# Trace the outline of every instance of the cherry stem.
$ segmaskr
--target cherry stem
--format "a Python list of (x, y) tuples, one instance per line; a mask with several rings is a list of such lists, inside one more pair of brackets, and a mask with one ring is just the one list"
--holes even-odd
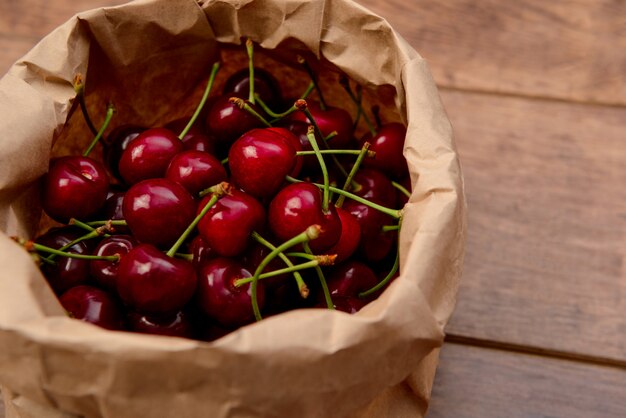
[[(367, 154), (373, 151), (369, 151), (369, 147), (372, 145), (368, 142), (365, 142), (362, 147), (354, 164), (344, 184), (343, 189), (344, 191), (348, 191), (349, 189), (354, 188), (353, 179), (361, 165), (362, 162)], [(336, 202), (335, 207), (342, 207), (346, 197), (345, 195), (340, 195)]]
[(399, 266), (399, 251), (398, 251), (392, 268), (385, 278), (378, 283), (378, 284), (371, 288), (358, 294), (358, 298), (364, 298), (378, 291), (388, 284), (398, 270)]
[(175, 253), (175, 257), (178, 258), (184, 259), (188, 261), (193, 261), (193, 254), (181, 253)]
[(230, 103), (247, 112), (257, 118), (263, 124), (268, 127), (272, 127), (272, 125), (262, 116), (257, 112), (244, 100), (236, 97), (232, 97), (228, 99)]
[(353, 102), (357, 107), (359, 114), (362, 114), (364, 120), (368, 128), (372, 135), (372, 136), (376, 136), (376, 131), (369, 118), (366, 113), (362, 109), (361, 98), (357, 98), (354, 94), (350, 86), (348, 78), (344, 76), (341, 76), (339, 82), (347, 93)]
[[(294, 272), (311, 268), (319, 266), (319, 261), (315, 260), (311, 261), (285, 268), (265, 273), (259, 275), (258, 279), (260, 280)], [(254, 280), (251, 276), (247, 278), (242, 278), (234, 280), (234, 284), (237, 288), (245, 284), (250, 283)]]
[(201, 211), (181, 235), (178, 239), (166, 253), (167, 256), (174, 257), (180, 247), (195, 228), (200, 221), (212, 207), (216, 204), (218, 200), (226, 194), (228, 194), (231, 187), (229, 183), (223, 182), (217, 185), (213, 186), (212, 185), (213, 193), (209, 201)]
[[(84, 235), (80, 237), (75, 239), (67, 244), (62, 246), (63, 247), (58, 248), (58, 251), (64, 251), (68, 249), (74, 245), (79, 243), (83, 241), (98, 237), (104, 235), (104, 231), (106, 230), (106, 226), (105, 226), (95, 229)], [(49, 261), (53, 261), (56, 257), (56, 254), (52, 254), (45, 258)]]
[(328, 171), (322, 154), (321, 153), (319, 147), (315, 138), (315, 131), (313, 126), (309, 126), (307, 133), (307, 137), (314, 151), (320, 165), (323, 176), (324, 185), (323, 189), (323, 193), (322, 210), (324, 214), (328, 214), (329, 210), (330, 192), (329, 187), (330, 187)]
[[(292, 106), (284, 112), (280, 113), (276, 113), (272, 111), (266, 103), (261, 99), (259, 95), (255, 93), (256, 104), (258, 104), (269, 116), (273, 118), (272, 123), (277, 121), (285, 117), (299, 109), (292, 105)], [(314, 88), (314, 84), (311, 82), (305, 91), (299, 98), (305, 100)]]
[(91, 152), (95, 146), (99, 141), (103, 135), (110, 122), (115, 111), (113, 104), (109, 103), (107, 106), (106, 118), (103, 124), (93, 140), (89, 146), (82, 155), (86, 158)]
[(127, 222), (124, 220), (104, 220), (102, 221), (96, 221), (88, 222), (87, 225), (90, 226), (100, 226), (104, 225), (117, 226), (127, 226)]
[(116, 262), (119, 261), (120, 257), (119, 255), (104, 256), (99, 256), (79, 254), (65, 252), (36, 243), (33, 242), (32, 244), (28, 243), (26, 245), (31, 248), (39, 252), (43, 252), (60, 256), (70, 258), (80, 259), (87, 260), (97, 260), (112, 261)]
[[(301, 275), (298, 271), (294, 271), (293, 275), (297, 283), (300, 295), (305, 299), (309, 296), (310, 291), (304, 280)], [(272, 243), (266, 240), (259, 234), (254, 230), (251, 235), (251, 236), (255, 241), (269, 249), (271, 252), (277, 248)], [(278, 255), (285, 264), (289, 267), (293, 267), (294, 263), (282, 252), (278, 254)]]
[(253, 104), (255, 104), (254, 83), (254, 46), (252, 41), (249, 37), (246, 40), (246, 49), (248, 57), (249, 65), (249, 96), (248, 101)]
[[(335, 309), (330, 294), (325, 277), (322, 270), (319, 266), (315, 266), (315, 269), (321, 284), (327, 306), (328, 309), (333, 310)], [(308, 242), (303, 243), (303, 247), (306, 253), (313, 255), (313, 253), (308, 243)]]
[(400, 227), (399, 225), (386, 225), (382, 227), (382, 231), (384, 232), (397, 231), (401, 228)]
[[(379, 211), (392, 217), (396, 219), (400, 219), (403, 214), (403, 209), (398, 210), (387, 208), (378, 204), (372, 202), (354, 194), (332, 186), (330, 186), (329, 190), (340, 195), (344, 195), (349, 198)], [(304, 181), (290, 176), (286, 176), (286, 181), (293, 183), (300, 183)], [(324, 185), (316, 183), (310, 183), (323, 190)]]
[(85, 121), (93, 135), (97, 135), (98, 131), (92, 121), (89, 115), (85, 101), (84, 94), (84, 85), (82, 75), (81, 73), (75, 75), (73, 83), (73, 86), (78, 99), (81, 110)]
[(284, 252), (287, 249), (299, 244), (303, 244), (318, 237), (321, 231), (321, 227), (318, 225), (311, 225), (306, 230), (280, 245), (270, 252), (261, 262), (257, 268), (252, 278), (251, 287), (251, 293), (252, 305), (255, 317), (257, 321), (263, 320), (262, 319), (258, 303), (257, 292), (258, 280), (260, 275), (268, 264), (280, 253)]
[(318, 255), (299, 252), (291, 252), (286, 254), (287, 257), (295, 257), (304, 258), (310, 260), (317, 260), (320, 266), (330, 266), (334, 265), (338, 254), (328, 254)]
[(213, 64), (210, 76), (202, 98), (199, 104), (191, 118), (188, 123), (183, 130), (178, 136), (179, 139), (182, 140), (192, 127), (195, 122), (199, 116), (201, 112), (204, 107), (214, 83), (215, 78), (220, 66), (219, 61)]
[(408, 198), (412, 197), (411, 196), (411, 192), (403, 186), (400, 184), (394, 181), (391, 181), (392, 185), (402, 193)]
[(325, 100), (321, 89), (318, 84), (316, 77), (311, 67), (307, 61), (302, 56), (298, 56), (297, 59), (299, 63), (303, 66), (311, 79), (315, 89), (317, 91), (320, 101), (320, 106), (321, 110), (326, 111), (328, 107)]
[(373, 114), (376, 121), (377, 127), (379, 131), (382, 125), (382, 124), (380, 116), (380, 107), (377, 105), (373, 105), (371, 108), (371, 110)]
[[(329, 150), (320, 150), (321, 155), (322, 154), (348, 155), (360, 155), (362, 151), (358, 150), (339, 150), (331, 149)], [(295, 154), (299, 156), (317, 155), (316, 151), (299, 151)], [(377, 154), (373, 151), (367, 151), (365, 154), (366, 157), (372, 158)]]

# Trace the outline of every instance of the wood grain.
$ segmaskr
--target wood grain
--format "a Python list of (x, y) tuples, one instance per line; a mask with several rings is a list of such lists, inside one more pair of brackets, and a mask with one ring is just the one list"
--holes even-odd
[(469, 230), (464, 273), (456, 311), (448, 329), (450, 333), (616, 359), (626, 361), (626, 173), (626, 109), (549, 102), (444, 91), (442, 97), (454, 125), (465, 176), (469, 211)]
[(427, 418), (526, 418), (530, 417), (573, 418), (613, 418), (626, 416), (626, 371), (622, 370), (543, 357), (455, 344), (445, 344), (442, 351)]
[(358, 0), (385, 18), (428, 60), (438, 85), (457, 88), (577, 101), (624, 105), (626, 101), (626, 84), (624, 80), (626, 65), (626, 2), (611, 0), (569, 0), (553, 1), (535, 0), (513, 1), (489, 0), (427, 0), (413, 1), (391, 0)]

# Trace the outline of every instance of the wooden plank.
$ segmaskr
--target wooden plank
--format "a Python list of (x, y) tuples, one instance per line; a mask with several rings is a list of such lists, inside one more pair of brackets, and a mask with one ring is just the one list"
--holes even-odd
[(588, 418), (626, 417), (626, 371), (622, 369), (598, 366), (564, 360), (456, 344), (445, 344), (442, 351), (427, 418), (520, 418), (537, 417)]
[(626, 109), (541, 101), (444, 91), (442, 96), (455, 130), (465, 176), (469, 211), (469, 229), (464, 273), (456, 311), (448, 329), (450, 333), (485, 339), (607, 358), (622, 361), (626, 360), (626, 215)]
[(626, 2), (611, 0), (573, 0), (553, 1), (535, 0), (513, 1), (489, 0), (426, 0), (414, 1), (392, 0), (359, 0), (360, 3), (383, 16), (428, 60), (438, 85), (463, 89), (498, 92), (579, 101), (626, 105), (626, 84), (624, 80), (626, 65)]

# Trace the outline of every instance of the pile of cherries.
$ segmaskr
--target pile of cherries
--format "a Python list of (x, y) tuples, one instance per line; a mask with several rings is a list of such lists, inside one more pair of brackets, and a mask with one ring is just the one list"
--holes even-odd
[[(328, 105), (306, 60), (299, 60), (311, 79), (308, 89), (285, 101), (277, 80), (268, 72), (254, 67), (252, 42), (246, 42), (249, 67), (230, 75), (220, 96), (209, 97), (220, 63), (215, 63), (203, 98), (192, 117), (155, 128), (123, 125), (103, 135), (115, 112), (110, 104), (102, 128), (96, 130), (85, 108), (80, 78), (74, 84), (87, 123), (96, 137), (84, 154), (52, 159), (42, 187), (42, 206), (47, 215), (60, 224), (32, 241), (14, 238), (32, 254), (69, 315), (106, 328), (211, 340), (263, 317), (299, 308), (327, 308), (353, 313), (377, 296), (398, 272), (397, 236), (409, 187), (408, 169), (402, 153), (406, 129), (399, 123), (382, 124), (375, 108), (376, 127), (361, 107), (361, 89), (353, 91), (347, 78), (340, 81), (355, 104), (356, 121), (347, 110)], [(353, 133), (360, 120), (368, 125), (370, 133), (358, 140)], [(103, 162), (88, 156), (96, 144), (103, 146)], [(306, 100), (314, 92), (318, 100)]]

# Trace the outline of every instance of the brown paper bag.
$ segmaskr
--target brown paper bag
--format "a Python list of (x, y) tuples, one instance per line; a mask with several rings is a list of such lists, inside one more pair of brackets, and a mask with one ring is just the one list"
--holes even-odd
[[(0, 230), (0, 376), (8, 417), (330, 417), (359, 416), (386, 417), (423, 416), (427, 408), (444, 327), (452, 312), (461, 270), (465, 229), (463, 184), (451, 128), (424, 60), (382, 19), (349, 0), (211, 0), (198, 3), (192, 0), (141, 0), (123, 6), (82, 13), (54, 31), (22, 59), (0, 81)], [(399, 115), (409, 126), (405, 150), (413, 182), (413, 193), (406, 207), (400, 240), (401, 275), (380, 297), (355, 315), (319, 309), (289, 312), (243, 328), (212, 343), (108, 331), (67, 317), (28, 254), (8, 239), (8, 235), (33, 236), (41, 213), (38, 201), (38, 179), (45, 173), (52, 150), (64, 144), (66, 153), (81, 149), (90, 138), (79, 118), (70, 115), (74, 94), (71, 81), (77, 72), (85, 75), (90, 109), (96, 113), (110, 99), (118, 106), (115, 124), (134, 121), (149, 125), (171, 120), (192, 108), (221, 44), (241, 44), (241, 37), (250, 37), (274, 58), (288, 60), (297, 53), (321, 59), (319, 68), (342, 71), (366, 88), (373, 100), (389, 104), (389, 114)]]

